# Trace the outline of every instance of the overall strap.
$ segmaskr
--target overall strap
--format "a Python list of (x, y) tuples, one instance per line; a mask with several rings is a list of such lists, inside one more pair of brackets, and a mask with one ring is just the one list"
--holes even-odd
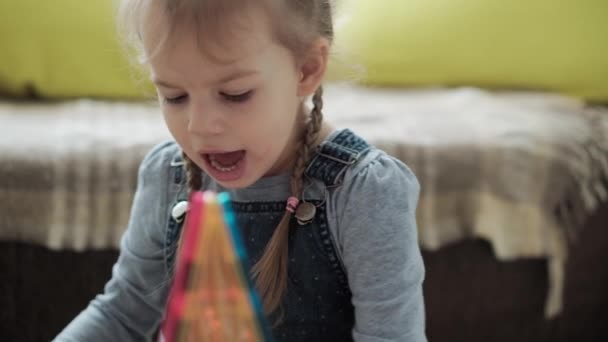
[(346, 170), (364, 155), (370, 149), (370, 145), (364, 140), (348, 129), (345, 129), (331, 139), (324, 142), (318, 146), (315, 155), (308, 166), (305, 173), (308, 177), (320, 180), (328, 187), (332, 187), (339, 186), (342, 182)]
[(185, 175), (185, 162), (183, 158), (181, 153), (177, 153), (173, 158), (170, 164), (172, 168), (173, 172), (173, 181), (175, 185), (177, 185), (181, 184), (184, 179)]
[(165, 234), (164, 247), (164, 257), (167, 276), (172, 278), (174, 270), (177, 246), (182, 230), (183, 225), (187, 210), (188, 192), (186, 181), (185, 163), (181, 151), (172, 158), (170, 164), (170, 179), (172, 183), (169, 188), (170, 190), (171, 205)]

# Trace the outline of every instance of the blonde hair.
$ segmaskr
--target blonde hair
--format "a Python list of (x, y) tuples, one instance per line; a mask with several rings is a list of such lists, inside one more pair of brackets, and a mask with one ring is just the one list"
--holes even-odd
[[(222, 45), (229, 40), (224, 35), (234, 33), (227, 29), (226, 19), (235, 19), (251, 6), (262, 6), (271, 19), (275, 39), (289, 50), (296, 59), (304, 57), (314, 40), (320, 37), (333, 41), (332, 5), (329, 0), (154, 0), (154, 5), (161, 4), (172, 31), (180, 23), (186, 21), (200, 28), (197, 33), (199, 45), (214, 44)], [(270, 314), (278, 309), (287, 289), (288, 245), (288, 235), (293, 213), (286, 211), (267, 245), (261, 259), (252, 267), (252, 274), (263, 301), (265, 311)], [(322, 123), (323, 90), (320, 86), (315, 92), (312, 99), (313, 107), (308, 118), (304, 133), (298, 143), (296, 161), (293, 168), (290, 183), (291, 195), (300, 199), (303, 189), (305, 170), (312, 156), (314, 145), (318, 138)], [(128, 45), (135, 48), (139, 62), (144, 63), (151, 57), (144, 54), (143, 37), (146, 9), (146, 5), (153, 1), (147, 0), (122, 0), (119, 15), (119, 26)], [(184, 154), (186, 164), (188, 184), (190, 191), (201, 190), (202, 170)], [(166, 37), (158, 37), (158, 45), (151, 51), (158, 51), (172, 33), (167, 31)]]

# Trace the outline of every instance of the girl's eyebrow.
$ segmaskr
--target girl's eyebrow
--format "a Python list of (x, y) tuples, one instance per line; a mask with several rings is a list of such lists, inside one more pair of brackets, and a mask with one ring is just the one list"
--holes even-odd
[(250, 70), (242, 69), (244, 70), (239, 70), (219, 79), (216, 83), (219, 84), (223, 84), (237, 79), (246, 77), (258, 74), (258, 71), (254, 70)]
[[(215, 84), (222, 84), (226, 83), (242, 78), (255, 75), (259, 73), (258, 71), (254, 70), (239, 70), (226, 76), (219, 79)], [(179, 87), (153, 76), (152, 82), (157, 85), (166, 88), (179, 89)]]
[(180, 88), (169, 83), (159, 79), (155, 77), (153, 77), (152, 80), (153, 83), (157, 85), (166, 88), (170, 88), (177, 89)]

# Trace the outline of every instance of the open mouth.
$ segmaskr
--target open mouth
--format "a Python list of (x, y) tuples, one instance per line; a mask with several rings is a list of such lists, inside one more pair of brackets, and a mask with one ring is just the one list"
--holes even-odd
[(234, 171), (237, 167), (239, 162), (243, 159), (245, 155), (245, 151), (241, 150), (241, 151), (230, 152), (226, 153), (221, 153), (207, 154), (207, 158), (209, 162), (209, 164), (219, 171), (224, 172)]
[(208, 153), (202, 155), (208, 166), (208, 170), (211, 176), (220, 181), (233, 181), (241, 177), (244, 171), (245, 166), (246, 152), (245, 150), (241, 150), (237, 151), (220, 153)]

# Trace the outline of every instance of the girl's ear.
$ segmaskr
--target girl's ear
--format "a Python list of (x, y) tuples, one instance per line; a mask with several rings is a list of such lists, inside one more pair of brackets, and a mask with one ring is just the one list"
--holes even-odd
[(330, 46), (329, 41), (325, 38), (318, 38), (312, 45), (308, 53), (304, 58), (299, 65), (298, 70), (301, 77), (298, 84), (298, 92), (297, 96), (302, 97), (307, 97), (312, 95), (321, 84), (325, 74), (327, 65)]

